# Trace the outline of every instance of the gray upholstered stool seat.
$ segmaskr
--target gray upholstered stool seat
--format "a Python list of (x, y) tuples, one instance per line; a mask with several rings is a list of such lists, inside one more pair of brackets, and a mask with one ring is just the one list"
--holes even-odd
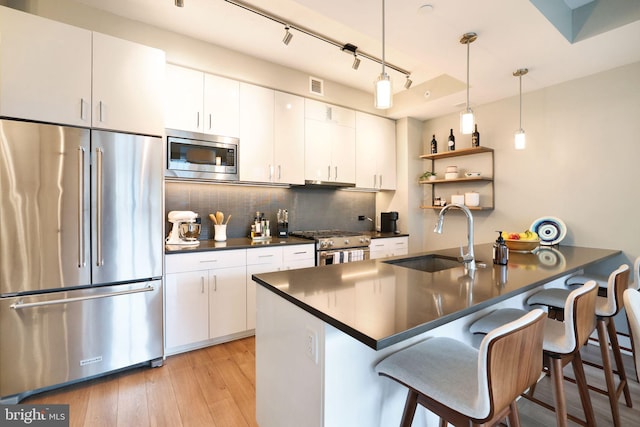
[(431, 338), (395, 353), (382, 360), (375, 368), (379, 375), (388, 377), (405, 386), (409, 390), (400, 426), (410, 427), (418, 403), (439, 416), (442, 421), (457, 425), (485, 424), (494, 425), (508, 416), (511, 425), (519, 425), (516, 398), (525, 390), (535, 383), (542, 369), (542, 340), (545, 315), (542, 310), (536, 309), (488, 333), (483, 339), (478, 349), (451, 338), (441, 337)]
[[(547, 408), (555, 410), (558, 426), (566, 426), (569, 419), (582, 424), (593, 425), (595, 420), (588, 392), (588, 388), (579, 351), (595, 328), (595, 303), (597, 296), (597, 285), (595, 281), (589, 281), (584, 285), (568, 293), (567, 297), (560, 305), (563, 309), (566, 321), (562, 322), (548, 318), (545, 319), (543, 349), (545, 357), (545, 364), (549, 369), (554, 387), (555, 408), (533, 397), (532, 393), (522, 395)], [(563, 367), (570, 361), (572, 364), (579, 390), (586, 421), (577, 419), (567, 413), (563, 382)], [(521, 315), (525, 311), (517, 309), (508, 308), (496, 310), (473, 323), (469, 328), (472, 333), (483, 334)]]

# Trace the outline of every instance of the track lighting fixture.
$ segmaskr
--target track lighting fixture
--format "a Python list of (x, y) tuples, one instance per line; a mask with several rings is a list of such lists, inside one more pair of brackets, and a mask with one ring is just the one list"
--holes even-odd
[(461, 112), (460, 117), (460, 129), (462, 134), (470, 134), (473, 132), (474, 126), (475, 121), (473, 112), (470, 107), (469, 84), (469, 45), (477, 39), (477, 34), (472, 32), (463, 35), (460, 40), (461, 44), (467, 44), (467, 98), (466, 107), (465, 111)]
[(512, 75), (519, 78), (519, 101), (520, 105), (519, 110), (520, 111), (519, 118), (519, 129), (515, 133), (515, 149), (521, 150), (526, 148), (526, 138), (525, 133), (522, 127), (522, 76), (528, 74), (528, 68), (521, 69), (517, 69)]
[(285, 26), (285, 34), (282, 41), (285, 45), (289, 45), (290, 42), (293, 37), (293, 34), (289, 31), (290, 29), (289, 25)]
[(175, 0), (175, 6), (180, 7), (184, 7), (184, 0)]
[(382, 69), (381, 73), (376, 80), (374, 84), (374, 106), (378, 109), (389, 109), (392, 105), (392, 83), (390, 77), (385, 71), (385, 0), (382, 0)]
[(354, 54), (354, 60), (352, 66), (352, 68), (357, 71), (360, 65), (361, 60), (359, 59), (355, 53)]
[(405, 89), (409, 89), (411, 86), (413, 82), (412, 81), (410, 78), (410, 75), (406, 75), (406, 80), (404, 86)]

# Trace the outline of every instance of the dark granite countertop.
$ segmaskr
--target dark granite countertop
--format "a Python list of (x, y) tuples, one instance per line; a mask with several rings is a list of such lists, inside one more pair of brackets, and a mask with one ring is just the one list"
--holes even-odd
[(601, 249), (566, 246), (542, 247), (535, 253), (511, 253), (508, 266), (497, 266), (492, 263), (492, 244), (475, 245), (476, 259), (486, 263), (486, 267), (476, 269), (473, 277), (465, 273), (463, 266), (430, 273), (391, 264), (384, 261), (414, 257), (432, 253), (456, 257), (459, 253), (459, 248), (389, 258), (252, 275), (256, 282), (331, 325), (376, 350), (387, 347), (542, 285), (570, 273), (620, 254), (618, 250)]
[(382, 238), (405, 237), (407, 237), (410, 235), (407, 233), (400, 233), (386, 232), (370, 231), (367, 231), (362, 233), (369, 236), (373, 239)]
[(276, 246), (310, 244), (315, 243), (310, 240), (303, 239), (292, 237), (284, 238), (272, 237), (271, 240), (261, 241), (254, 241), (248, 238), (230, 238), (223, 242), (217, 242), (213, 240), (201, 240), (199, 246), (191, 246), (165, 245), (165, 254), (187, 253), (205, 251), (243, 249), (250, 248)]

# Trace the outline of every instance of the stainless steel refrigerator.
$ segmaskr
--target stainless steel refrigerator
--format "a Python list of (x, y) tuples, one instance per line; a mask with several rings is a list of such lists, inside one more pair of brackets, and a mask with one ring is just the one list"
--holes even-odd
[(163, 235), (162, 192), (163, 154), (161, 138), (11, 120), (0, 120), (0, 402), (14, 404), (30, 393), (142, 363), (161, 364), (163, 355), (162, 334), (162, 279)]

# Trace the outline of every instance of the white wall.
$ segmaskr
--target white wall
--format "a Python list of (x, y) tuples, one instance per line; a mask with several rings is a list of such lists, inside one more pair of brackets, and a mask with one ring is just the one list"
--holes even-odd
[[(619, 249), (624, 250), (624, 256), (603, 265), (603, 273), (624, 262), (630, 262), (640, 254), (640, 235), (638, 185), (640, 150), (640, 62), (523, 95), (523, 124), (527, 137), (527, 149), (522, 151), (513, 149), (513, 133), (518, 127), (519, 106), (517, 92), (517, 82), (514, 77), (514, 97), (486, 105), (474, 107), (481, 136), (481, 144), (495, 149), (495, 211), (476, 213), (476, 242), (492, 242), (495, 238), (495, 230), (526, 230), (540, 216), (557, 216), (566, 223), (569, 232), (562, 244)], [(426, 233), (423, 242), (425, 249), (457, 246), (465, 240), (464, 216), (447, 214), (444, 234)], [(434, 132), (442, 145), (450, 128), (458, 129), (458, 115), (451, 115), (424, 122), (422, 138), (424, 154)], [(425, 210), (422, 214), (425, 229), (432, 229), (438, 211)], [(470, 135), (457, 135), (457, 147), (470, 147)], [(523, 90), (526, 91), (526, 79), (535, 79), (535, 68), (523, 80)], [(430, 163), (425, 161), (426, 171)]]

